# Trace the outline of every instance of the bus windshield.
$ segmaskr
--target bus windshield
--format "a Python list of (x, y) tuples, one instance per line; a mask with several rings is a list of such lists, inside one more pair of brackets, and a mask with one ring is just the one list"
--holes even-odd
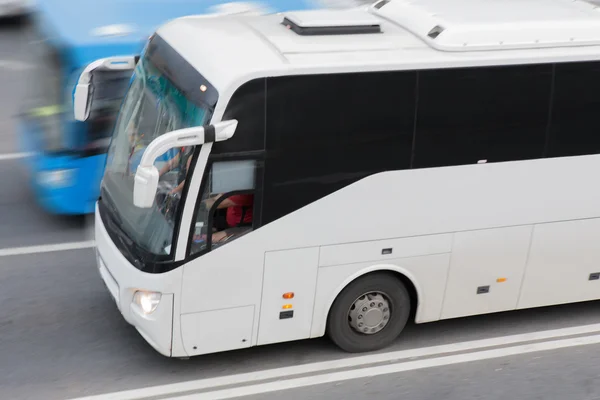
[(125, 236), (126, 243), (133, 243), (140, 251), (139, 256), (158, 257), (170, 255), (176, 221), (184, 183), (189, 169), (194, 147), (171, 149), (157, 159), (155, 164), (160, 171), (161, 177), (155, 202), (152, 208), (136, 208), (133, 203), (133, 192), (135, 172), (144, 150), (151, 141), (167, 132), (187, 127), (204, 125), (209, 109), (193, 103), (158, 70), (147, 57), (143, 57), (138, 63), (134, 72), (130, 88), (125, 98), (115, 126), (112, 141), (108, 150), (107, 159), (102, 187), (102, 196), (107, 206), (106, 211), (113, 222), (118, 228), (118, 234)]

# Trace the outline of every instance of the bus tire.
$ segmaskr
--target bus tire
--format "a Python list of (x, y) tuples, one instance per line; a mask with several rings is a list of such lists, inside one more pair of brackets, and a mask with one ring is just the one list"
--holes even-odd
[(380, 349), (389, 345), (397, 338), (404, 328), (410, 315), (411, 303), (408, 290), (400, 280), (391, 274), (379, 272), (363, 276), (350, 283), (336, 298), (329, 313), (327, 323), (327, 332), (329, 337), (338, 347), (347, 352), (352, 353), (366, 352)]

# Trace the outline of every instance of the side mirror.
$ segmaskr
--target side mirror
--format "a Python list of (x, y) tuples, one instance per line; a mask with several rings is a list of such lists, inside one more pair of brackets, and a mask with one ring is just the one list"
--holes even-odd
[(171, 148), (200, 145), (207, 143), (223, 141), (232, 137), (237, 127), (237, 120), (228, 120), (204, 127), (196, 127), (186, 128), (169, 132), (153, 140), (145, 149), (135, 175), (133, 198), (134, 206), (142, 208), (149, 208), (153, 205), (158, 186), (159, 176), (159, 172), (154, 164), (157, 158), (163, 154)]
[(79, 121), (85, 121), (89, 116), (92, 104), (94, 89), (92, 79), (94, 71), (99, 70), (121, 70), (134, 69), (140, 56), (119, 56), (100, 59), (93, 62), (88, 65), (81, 74), (76, 85), (74, 97), (74, 118)]

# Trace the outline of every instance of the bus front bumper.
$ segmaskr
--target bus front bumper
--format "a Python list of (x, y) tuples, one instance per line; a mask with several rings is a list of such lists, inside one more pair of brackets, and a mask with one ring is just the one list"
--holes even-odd
[(173, 293), (162, 293), (158, 306), (150, 313), (145, 313), (140, 306), (134, 300), (135, 293), (139, 290), (151, 290), (159, 292), (157, 282), (161, 278), (140, 271), (130, 264), (123, 256), (113, 243), (104, 226), (96, 207), (95, 227), (96, 243), (97, 247), (96, 254), (97, 266), (101, 277), (116, 306), (126, 321), (137, 329), (140, 334), (156, 351), (165, 356), (169, 357), (173, 356), (172, 351), (173, 313), (174, 297)]

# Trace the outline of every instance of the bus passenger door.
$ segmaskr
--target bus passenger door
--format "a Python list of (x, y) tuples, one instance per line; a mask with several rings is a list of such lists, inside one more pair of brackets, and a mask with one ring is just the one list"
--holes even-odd
[(319, 253), (318, 247), (268, 252), (265, 255), (263, 281), (262, 299), (260, 311), (260, 321), (257, 345), (306, 339), (310, 337), (317, 277)]

